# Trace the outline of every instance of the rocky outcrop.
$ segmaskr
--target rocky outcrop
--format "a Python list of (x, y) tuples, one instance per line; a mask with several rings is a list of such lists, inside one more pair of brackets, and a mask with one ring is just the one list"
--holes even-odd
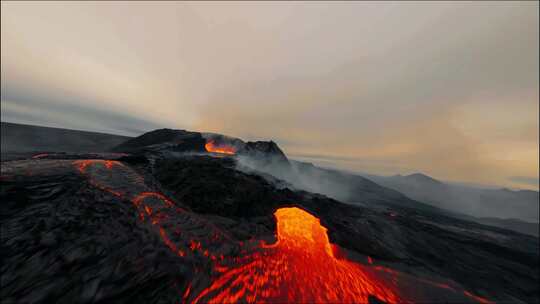
[(238, 152), (239, 155), (250, 157), (256, 159), (260, 159), (261, 161), (285, 163), (288, 163), (288, 159), (283, 152), (274, 141), (256, 141), (254, 142), (247, 142), (244, 147), (240, 150)]
[(183, 130), (165, 129), (158, 129), (131, 139), (113, 148), (112, 151), (116, 152), (133, 153), (149, 151), (154, 152), (164, 150), (176, 152), (186, 152), (190, 151), (201, 152), (205, 151), (204, 144), (205, 146), (206, 141), (199, 132), (192, 132)]

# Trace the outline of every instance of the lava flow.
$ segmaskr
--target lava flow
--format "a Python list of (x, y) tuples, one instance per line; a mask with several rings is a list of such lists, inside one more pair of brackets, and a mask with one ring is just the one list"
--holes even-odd
[(213, 140), (208, 140), (206, 144), (205, 145), (207, 152), (219, 153), (226, 154), (234, 155), (236, 153), (236, 149), (232, 146), (223, 144), (218, 144)]
[(320, 223), (319, 219), (299, 208), (280, 208), (275, 213), (277, 224), (277, 243), (270, 245), (263, 245), (263, 250), (245, 258), (245, 264), (237, 267), (215, 267), (221, 275), (195, 298), (194, 302), (224, 303), (241, 302), (319, 303), (326, 302), (368, 303), (370, 296), (389, 303), (405, 303), (396, 292), (397, 288), (390, 275), (375, 277), (368, 272), (359, 264), (336, 258), (334, 251), (338, 250), (329, 241), (325, 228)]
[[(433, 295), (423, 294), (423, 290), (436, 290), (437, 298), (443, 296), (450, 302), (469, 302), (492, 303), (486, 299), (475, 295), (451, 281), (441, 283), (403, 273), (377, 264), (369, 256), (365, 265), (348, 260), (344, 250), (330, 243), (326, 230), (318, 218), (299, 208), (280, 208), (274, 214), (277, 223), (276, 242), (271, 244), (255, 240), (237, 243), (217, 227), (196, 215), (180, 207), (161, 193), (154, 192), (144, 183), (144, 179), (132, 169), (118, 161), (88, 159), (72, 162), (80, 173), (88, 177), (90, 184), (124, 199), (131, 200), (143, 221), (147, 219), (154, 226), (167, 247), (181, 258), (190, 260), (194, 258), (200, 261), (208, 259), (212, 272), (199, 272), (200, 268), (196, 268), (196, 275), (186, 288), (183, 297), (184, 302), (204, 303), (261, 302), (286, 303), (369, 303), (374, 299), (388, 303), (411, 303), (415, 301), (425, 302), (433, 300)], [(239, 250), (232, 256), (228, 256), (236, 245)]]
[(274, 214), (277, 222), (277, 243), (268, 245), (264, 243), (255, 252), (233, 260), (233, 266), (215, 265), (214, 269), (217, 273), (210, 286), (195, 295), (186, 295), (196, 303), (234, 303), (238, 302), (261, 303), (374, 303), (374, 299), (387, 303), (412, 303), (416, 300), (423, 302), (428, 301), (414, 290), (433, 287), (443, 294), (453, 294), (453, 298), (460, 302), (492, 303), (486, 299), (474, 295), (460, 288), (413, 277), (382, 266), (373, 265), (373, 260), (369, 257), (366, 265), (350, 261), (344, 257), (343, 251), (337, 246), (330, 243), (326, 228), (322, 226), (319, 219), (300, 208), (279, 208)]

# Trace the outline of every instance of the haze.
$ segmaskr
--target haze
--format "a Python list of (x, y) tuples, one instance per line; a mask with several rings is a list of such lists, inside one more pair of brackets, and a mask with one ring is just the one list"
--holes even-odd
[(377, 174), (404, 174), (422, 172), (439, 179), (520, 188), (538, 189), (539, 123), (538, 2), (343, 2), (254, 2), (250, 3), (134, 2), (1, 2), (1, 120), (5, 121), (131, 135), (162, 127), (216, 132), (247, 139), (274, 139), (290, 157), (312, 161), (320, 165)]

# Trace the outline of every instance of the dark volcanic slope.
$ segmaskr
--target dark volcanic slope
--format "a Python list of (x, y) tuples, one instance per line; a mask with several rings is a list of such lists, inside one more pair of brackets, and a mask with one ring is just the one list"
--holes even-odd
[(91, 185), (88, 180), (74, 169), (71, 161), (56, 161), (42, 160), (38, 166), (43, 169), (30, 175), (1, 182), (1, 212), (2, 242), (1, 295), (2, 303), (101, 303), (122, 302), (153, 303), (176, 297), (169, 285), (181, 279), (186, 267), (175, 261), (175, 257), (160, 240), (159, 236), (145, 228), (146, 224), (137, 221), (137, 213), (130, 203), (106, 191), (100, 191)]
[(1, 149), (2, 153), (9, 152), (27, 152), (40, 151), (63, 152), (103, 152), (129, 139), (129, 137), (123, 136), (100, 133), (65, 129), (35, 126), (3, 122), (1, 124)]
[(117, 146), (114, 147), (110, 150), (117, 152), (130, 152), (128, 153), (147, 151), (156, 151), (166, 149), (170, 151), (183, 152), (198, 152), (205, 151), (205, 145), (206, 141), (199, 132), (192, 132), (183, 130), (165, 129), (158, 129), (153, 131), (145, 133), (139, 136), (126, 141)]
[[(1, 255), (2, 260), (0, 296), (4, 303), (35, 303), (39, 302), (76, 303), (168, 303), (205, 301), (218, 296), (217, 291), (224, 292), (237, 301), (259, 301), (266, 299), (263, 290), (272, 290), (268, 280), (285, 279), (299, 267), (294, 261), (303, 262), (276, 244), (276, 221), (273, 214), (277, 208), (296, 206), (316, 216), (327, 229), (330, 241), (340, 248), (338, 257), (322, 264), (309, 264), (310, 274), (334, 264), (334, 271), (353, 271), (364, 279), (363, 284), (392, 291), (404, 298), (422, 303), (441, 301), (453, 303), (471, 303), (485, 301), (538, 303), (538, 239), (509, 231), (458, 220), (438, 214), (399, 206), (373, 208), (347, 205), (321, 195), (278, 187), (259, 175), (238, 171), (235, 158), (194, 155), (164, 159), (154, 155), (152, 161), (144, 161), (144, 154), (113, 159), (49, 159), (49, 155), (36, 159), (3, 162), (0, 193)], [(294, 286), (295, 292), (317, 292), (326, 285), (307, 275), (302, 275), (303, 282), (314, 282), (320, 287)], [(347, 279), (327, 290), (347, 291)], [(373, 304), (377, 302), (374, 295), (367, 291)]]
[(300, 205), (317, 215), (329, 230), (330, 237), (337, 243), (365, 255), (432, 270), (438, 275), (451, 278), (475, 290), (492, 291), (507, 299), (517, 298), (528, 301), (538, 301), (538, 288), (534, 286), (538, 281), (538, 239), (496, 228), (459, 220), (436, 213), (397, 206), (377, 212), (371, 210), (349, 206), (319, 195), (274, 189), (266, 182), (258, 177), (240, 173), (230, 168), (230, 159), (197, 158), (196, 160), (185, 159), (165, 161), (157, 166), (156, 175), (164, 187), (171, 189), (187, 189), (171, 193), (174, 197), (196, 208), (204, 204), (211, 205), (201, 209), (222, 215), (239, 216), (261, 214), (280, 205)]
[(472, 217), (468, 220), (481, 223), (487, 225), (499, 227), (538, 237), (539, 237), (540, 233), (540, 227), (538, 223), (530, 223), (518, 220), (512, 219), (487, 218), (476, 218)]
[(278, 190), (263, 178), (257, 175), (246, 174), (235, 169), (234, 158), (216, 158), (208, 156), (192, 156), (178, 159), (169, 159), (157, 161), (155, 168), (155, 177), (165, 188), (169, 189), (176, 199), (188, 205), (196, 212), (217, 214), (227, 216), (237, 216), (248, 217), (269, 215), (281, 204), (291, 203), (300, 198), (291, 191), (287, 189)]

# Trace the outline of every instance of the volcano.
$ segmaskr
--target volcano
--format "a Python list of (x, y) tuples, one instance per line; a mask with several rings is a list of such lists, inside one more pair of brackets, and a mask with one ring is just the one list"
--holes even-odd
[[(5, 303), (125, 303), (260, 303), (521, 303), (537, 303), (539, 299), (538, 238), (457, 218), (360, 177), (314, 167), (303, 167), (288, 158), (274, 141), (247, 142), (222, 135), (167, 129), (160, 129), (129, 139), (106, 151), (71, 152), (62, 150), (13, 153), (1, 162), (0, 217), (2, 232), (2, 259), (0, 296)], [(304, 177), (307, 171), (321, 173), (325, 183), (314, 184)], [(326, 191), (328, 183), (345, 184), (342, 195)]]

